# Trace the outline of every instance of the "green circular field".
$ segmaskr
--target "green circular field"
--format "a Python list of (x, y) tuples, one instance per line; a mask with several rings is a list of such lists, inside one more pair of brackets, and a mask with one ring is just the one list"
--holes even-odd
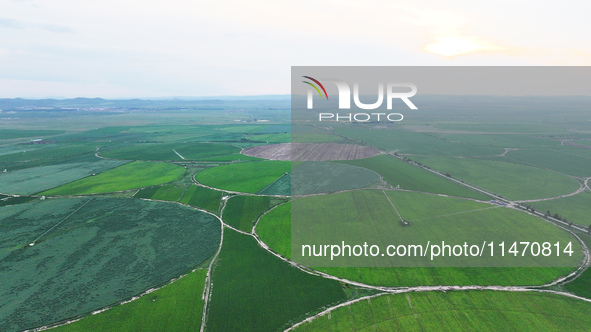
[(338, 163), (309, 161), (303, 162), (275, 161), (256, 161), (258, 162), (238, 163), (207, 169), (197, 174), (196, 180), (205, 185), (225, 190), (248, 193), (257, 193), (267, 195), (302, 195), (341, 191), (362, 188), (372, 185), (380, 180), (379, 174), (361, 167)]
[[(548, 283), (573, 271), (582, 259), (581, 244), (569, 233), (540, 219), (513, 209), (462, 199), (422, 193), (373, 190), (364, 190), (325, 195), (305, 197), (279, 206), (263, 216), (257, 225), (256, 232), (267, 245), (285, 257), (335, 276), (376, 286), (464, 285), (539, 285)], [(485, 260), (480, 256), (473, 260), (461, 256), (444, 259), (436, 256), (435, 261), (429, 261), (429, 256), (397, 261), (398, 265), (393, 265), (391, 261), (363, 257), (346, 260), (330, 260), (330, 255), (318, 258), (300, 256), (304, 244), (340, 244), (342, 240), (349, 244), (364, 243), (380, 245), (380, 251), (388, 244), (422, 245), (447, 243), (452, 245), (468, 243), (482, 245), (484, 241), (495, 243), (496, 254), (493, 259)], [(562, 250), (560, 257), (519, 258), (513, 259), (508, 252), (510, 245), (515, 241), (562, 243), (564, 249), (567, 242), (572, 242), (573, 255), (569, 257)], [(390, 201), (394, 204), (400, 215), (411, 225), (403, 226)], [(503, 240), (506, 244), (505, 257), (501, 257), (499, 245)]]
[(32, 328), (59, 321), (89, 312), (129, 298), (164, 283), (187, 272), (210, 257), (218, 248), (221, 233), (219, 221), (214, 216), (175, 204), (129, 199), (105, 198), (78, 198), (74, 199), (54, 199), (4, 207), (0, 208), (0, 296), (0, 331), (14, 331)]
[(477, 291), (456, 291), (452, 292), (424, 292), (384, 295), (361, 301), (333, 310), (328, 314), (320, 316), (299, 326), (295, 331), (424, 331), (581, 331), (588, 330), (591, 320), (591, 316), (587, 314), (591, 308), (591, 303), (555, 294), (526, 292)]
[[(225, 144), (213, 143), (202, 143), (192, 142), (190, 143), (143, 143), (128, 147), (100, 152), (99, 155), (107, 158), (127, 160), (162, 161), (204, 160), (215, 159), (221, 157), (239, 153), (241, 149), (235, 146)], [(243, 156), (243, 159), (248, 158)]]

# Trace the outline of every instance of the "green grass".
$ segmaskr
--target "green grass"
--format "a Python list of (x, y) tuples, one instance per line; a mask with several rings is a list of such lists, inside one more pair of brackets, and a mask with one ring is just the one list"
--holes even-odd
[(287, 161), (260, 161), (258, 162), (252, 162), (238, 163), (220, 166), (204, 170), (197, 174), (196, 180), (205, 185), (226, 190), (249, 193), (255, 193), (261, 190), (291, 170), (291, 163)]
[(214, 284), (206, 324), (206, 331), (278, 331), (305, 317), (311, 312), (346, 299), (346, 295), (338, 282), (314, 276), (303, 272), (280, 260), (260, 247), (252, 237), (227, 229), (224, 233), (224, 238), (222, 250), (213, 270), (212, 279)]
[(207, 270), (201, 269), (190, 273), (182, 278), (151, 293), (129, 303), (117, 306), (99, 314), (86, 317), (79, 321), (53, 329), (52, 331), (61, 332), (94, 331), (196, 331), (200, 328), (201, 322), (203, 302), (201, 299)]
[[(114, 159), (133, 160), (154, 160), (173, 161), (194, 160), (200, 160), (206, 158), (216, 157), (235, 154), (240, 151), (240, 148), (231, 145), (211, 143), (199, 143), (193, 142), (191, 143), (145, 143), (119, 149), (100, 152), (101, 156)], [(184, 159), (177, 155), (173, 150), (177, 151)]]
[(436, 170), (449, 173), (455, 178), (460, 179), (478, 187), (513, 200), (522, 200), (552, 197), (573, 192), (580, 188), (577, 181), (565, 175), (534, 167), (507, 162), (461, 158), (415, 157), (416, 160)]
[[(349, 243), (364, 242), (382, 244), (425, 244), (429, 239), (433, 244), (444, 240), (448, 243), (481, 243), (485, 241), (523, 241), (572, 241), (575, 254), (572, 258), (544, 263), (566, 266), (575, 266), (580, 258), (580, 246), (569, 234), (544, 221), (518, 211), (477, 202), (419, 193), (395, 192), (388, 193), (404, 219), (411, 221), (411, 226), (405, 227), (399, 226), (396, 215), (381, 191), (356, 191), (339, 194), (299, 198), (298, 211), (291, 211), (292, 203), (279, 206), (262, 217), (255, 230), (262, 240), (275, 251), (287, 258), (291, 258), (292, 232), (291, 218), (306, 217), (309, 223), (298, 221), (299, 238), (305, 238), (308, 243), (339, 243), (343, 240)], [(460, 257), (444, 263), (459, 267), (339, 267), (326, 259), (320, 259), (324, 267), (318, 269), (329, 274), (373, 285), (391, 286), (448, 285), (535, 285), (547, 283), (572, 271), (573, 267), (533, 267), (539, 264), (532, 261), (519, 261), (517, 267), (464, 267)], [(508, 266), (509, 259), (489, 261), (490, 266)], [(340, 230), (349, 223), (360, 224), (357, 229), (354, 225), (348, 226), (352, 231), (346, 234)], [(334, 236), (339, 241), (331, 241)]]
[(271, 207), (271, 198), (264, 196), (234, 196), (227, 201), (223, 215), (223, 219), (225, 223), (233, 227), (246, 232), (251, 232), (253, 224), (258, 218), (262, 214)]
[(222, 192), (199, 186), (193, 185), (187, 188), (183, 196), (181, 197), (180, 202), (186, 204), (193, 206), (212, 212), (217, 213), (220, 208), (220, 204), (223, 194)]
[(0, 187), (2, 192), (11, 194), (30, 195), (78, 180), (92, 175), (104, 172), (126, 163), (125, 161), (105, 160), (92, 156), (93, 161), (85, 161), (77, 162), (73, 159), (71, 163), (62, 163), (23, 169), (2, 174), (0, 172)]
[(134, 198), (142, 198), (158, 200), (171, 201), (178, 201), (187, 188), (183, 187), (178, 187), (174, 185), (170, 184), (156, 187), (152, 187), (143, 189), (134, 195)]
[[(0, 297), (4, 299), (0, 308), (0, 330), (21, 330), (55, 322), (87, 313), (117, 302), (128, 299), (151, 288), (166, 284), (170, 280), (186, 273), (209, 258), (218, 248), (221, 232), (219, 222), (214, 216), (175, 204), (120, 198), (88, 198), (54, 199), (10, 206), (0, 207), (0, 268), (2, 275), (0, 286)], [(36, 239), (34, 247), (27, 245)]]
[(40, 194), (47, 195), (74, 195), (98, 193), (104, 193), (134, 189), (146, 187), (174, 181), (180, 179), (185, 173), (185, 169), (177, 165), (165, 163), (156, 163), (139, 161), (135, 161), (94, 176), (89, 177), (46, 191)]
[(394, 330), (413, 331), (563, 331), (580, 331), (587, 330), (591, 320), (588, 314), (591, 304), (587, 302), (554, 294), (527, 292), (477, 291), (455, 291), (446, 293), (438, 292), (428, 292), (385, 295), (359, 302), (333, 310), (329, 315), (320, 316), (309, 323), (305, 323), (296, 329), (296, 331), (386, 331)]
[(379, 155), (374, 157), (358, 160), (341, 161), (338, 163), (344, 163), (364, 167), (374, 171), (382, 176), (385, 181), (394, 186), (400, 186), (400, 189), (412, 190), (444, 194), (455, 196), (486, 200), (490, 199), (488, 196), (478, 193), (453, 182), (438, 175), (431, 173), (416, 166), (411, 165), (396, 158), (388, 155)]

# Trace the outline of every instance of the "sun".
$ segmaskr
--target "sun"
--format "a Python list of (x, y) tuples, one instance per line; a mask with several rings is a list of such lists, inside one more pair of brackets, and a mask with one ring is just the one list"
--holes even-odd
[(490, 49), (490, 47), (481, 43), (476, 42), (466, 38), (458, 37), (441, 37), (434, 43), (430, 44), (425, 47), (425, 50), (432, 53), (448, 57), (460, 55), (482, 50)]

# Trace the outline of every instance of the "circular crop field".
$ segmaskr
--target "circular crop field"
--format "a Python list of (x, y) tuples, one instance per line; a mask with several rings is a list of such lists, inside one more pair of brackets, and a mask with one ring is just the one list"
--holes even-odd
[[(263, 216), (257, 225), (256, 232), (267, 245), (285, 257), (307, 266), (314, 267), (323, 266), (320, 271), (339, 277), (372, 285), (398, 287), (428, 285), (540, 285), (548, 283), (575, 270), (582, 262), (583, 254), (581, 246), (577, 239), (569, 233), (541, 219), (516, 210), (469, 200), (423, 193), (373, 190), (361, 190), (335, 194), (304, 197), (279, 206)], [(378, 245), (381, 253), (385, 253), (385, 245), (419, 245), (426, 246), (428, 242), (439, 245), (443, 242), (452, 245), (494, 243), (496, 253), (493, 259), (481, 256), (471, 260), (462, 255), (444, 258), (440, 256), (431, 261), (429, 256), (406, 256), (394, 262), (386, 256), (381, 261), (371, 256), (357, 258), (337, 257), (330, 261), (331, 255), (319, 257), (301, 257), (302, 245), (337, 243), (343, 241), (348, 244), (368, 243)], [(521, 257), (522, 245), (517, 259), (507, 251), (514, 241), (561, 243), (564, 248), (571, 241), (572, 257), (562, 250), (558, 258), (555, 251), (552, 256)], [(499, 244), (504, 241), (506, 245), (505, 256), (501, 256)], [(402, 225), (398, 212), (410, 225)]]
[(292, 163), (288, 161), (258, 161), (252, 162), (230, 164), (207, 169), (197, 174), (196, 180), (205, 185), (220, 189), (237, 192), (252, 193), (267, 195), (301, 195), (332, 192), (362, 188), (369, 186), (380, 180), (379, 174), (361, 167), (337, 163), (321, 162), (296, 162)]
[(591, 304), (581, 300), (555, 294), (528, 292), (487, 291), (426, 292), (411, 292), (404, 294), (393, 294), (383, 295), (336, 308), (300, 325), (293, 331), (362, 331), (377, 330), (381, 331), (400, 330), (407, 331), (431, 330), (454, 331), (477, 331), (481, 330), (510, 331), (524, 330), (531, 331), (547, 331), (560, 330), (577, 331), (588, 330), (591, 318), (588, 314)]
[(113, 159), (130, 160), (160, 161), (206, 160), (215, 159), (222, 157), (240, 153), (241, 149), (235, 146), (225, 144), (213, 143), (202, 143), (193, 142), (189, 143), (143, 143), (128, 147), (118, 149), (99, 152), (100, 156)]
[(265, 145), (248, 148), (242, 151), (244, 155), (272, 160), (297, 161), (324, 161), (345, 160), (362, 159), (371, 157), (380, 153), (378, 150), (367, 146), (346, 144), (328, 143), (284, 143), (280, 144)]
[(219, 221), (213, 216), (180, 205), (131, 199), (103, 198), (78, 198), (49, 200), (10, 206), (0, 208), (0, 299), (0, 331), (14, 331), (32, 328), (74, 317), (129, 298), (164, 283), (187, 272), (210, 257), (218, 248), (221, 233)]

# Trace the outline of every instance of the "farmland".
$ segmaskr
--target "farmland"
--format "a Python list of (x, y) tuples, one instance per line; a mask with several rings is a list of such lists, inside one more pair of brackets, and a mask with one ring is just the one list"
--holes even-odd
[[(220, 239), (219, 221), (213, 216), (176, 205), (130, 199), (98, 198), (78, 198), (45, 201), (1, 207), (0, 212), (1, 242), (0, 255), (0, 268), (3, 272), (3, 281), (0, 285), (0, 296), (6, 300), (0, 306), (0, 330), (19, 330), (59, 321), (70, 317), (87, 313), (118, 301), (124, 300), (187, 272), (212, 255)], [(26, 245), (32, 242), (36, 244), (31, 247)]]
[(589, 177), (591, 173), (588, 166), (591, 162), (591, 150), (581, 148), (565, 146), (558, 146), (556, 147), (541, 149), (527, 149), (515, 151), (511, 151), (506, 155), (507, 159), (513, 162), (528, 165), (532, 165), (553, 170), (574, 176)]
[(396, 152), (400, 154), (417, 155), (452, 156), (485, 156), (496, 155), (502, 153), (503, 149), (491, 146), (485, 146), (467, 143), (456, 143), (438, 138), (438, 137), (429, 133), (420, 133), (399, 129), (372, 130), (359, 126), (351, 126), (334, 130), (339, 134), (365, 142), (369, 145), (391, 152)]
[(99, 326), (104, 330), (120, 332), (127, 331), (163, 331), (167, 330), (186, 331), (198, 330), (201, 319), (203, 303), (201, 296), (207, 270), (200, 269), (188, 274), (174, 283), (167, 285), (132, 302), (117, 306), (99, 314), (93, 315), (71, 324), (61, 326), (52, 331), (65, 332), (90, 331)]
[(161, 186), (142, 189), (133, 196), (135, 198), (143, 198), (156, 200), (173, 201), (178, 201), (186, 190), (187, 189), (183, 187), (179, 187), (170, 184)]
[(211, 190), (211, 189), (195, 185), (191, 185), (193, 186), (188, 187), (181, 198), (179, 202), (186, 204), (206, 210), (212, 212), (217, 213), (220, 208), (220, 202), (223, 194), (219, 191)]
[(327, 162), (308, 161), (294, 166), (291, 173), (291, 191), (292, 195), (301, 195), (336, 192), (346, 190), (358, 189), (368, 187), (381, 181), (379, 175), (365, 168), (344, 164), (339, 164)]
[(427, 171), (418, 168), (402, 161), (394, 157), (386, 155), (381, 155), (374, 157), (360, 160), (344, 161), (339, 162), (367, 168), (381, 175), (385, 181), (392, 185), (401, 189), (412, 190), (437, 193), (483, 200), (489, 199), (487, 196), (473, 191)]
[(272, 183), (281, 176), (290, 171), (292, 165), (287, 161), (261, 161), (259, 162), (249, 162), (226, 165), (213, 168), (207, 169), (197, 174), (196, 180), (205, 185), (225, 190), (249, 193), (255, 193), (263, 189)]
[(76, 157), (83, 157), (84, 161), (88, 161), (88, 155), (95, 152), (95, 147), (91, 145), (81, 144), (72, 144), (66, 145), (52, 144), (48, 144), (42, 147), (39, 147), (27, 145), (26, 146), (18, 145), (18, 149), (15, 145), (8, 145), (10, 153), (0, 155), (0, 169), (6, 169), (9, 171), (14, 171), (26, 168), (48, 165), (71, 160)]
[(492, 192), (514, 200), (536, 199), (557, 196), (574, 192), (579, 188), (578, 181), (562, 174), (534, 167), (507, 162), (459, 158), (415, 157), (416, 160), (434, 169), (449, 173), (455, 178), (460, 179), (481, 188), (486, 188)]
[(431, 330), (450, 331), (485, 330), (554, 331), (566, 329), (572, 330), (586, 330), (591, 321), (589, 314), (591, 304), (576, 299), (563, 297), (559, 295), (529, 292), (521, 292), (465, 291), (463, 292), (432, 292), (385, 295), (344, 306), (299, 327), (294, 331), (335, 331), (382, 330)]
[(28, 130), (6, 129), (0, 129), (0, 140), (11, 139), (21, 138), (36, 137), (42, 137), (56, 135), (64, 133), (64, 131), (56, 130)]
[(194, 160), (212, 159), (227, 155), (232, 155), (238, 153), (241, 149), (232, 145), (209, 143), (194, 143), (168, 143), (164, 144), (152, 143), (144, 143), (129, 147), (113, 150), (109, 150), (98, 153), (103, 157), (115, 159), (130, 160), (161, 161), (171, 161)]
[(588, 207), (591, 206), (591, 192), (585, 191), (573, 196), (551, 200), (531, 203), (532, 206), (542, 212), (545, 212), (549, 210), (551, 215), (557, 214), (568, 221), (586, 226), (591, 225), (591, 218)]
[(5, 193), (30, 195), (90, 176), (94, 174), (101, 173), (126, 163), (125, 161), (103, 160), (93, 157), (96, 160), (83, 162), (61, 163), (51, 165), (28, 168), (2, 174), (0, 174), (0, 188)]
[[(379, 241), (386, 235), (391, 243), (426, 243), (428, 239), (437, 243), (438, 238), (481, 243), (484, 237), (490, 241), (503, 241), (515, 236), (519, 238), (552, 238), (563, 241), (574, 240), (566, 233), (557, 233), (551, 224), (513, 210), (461, 199), (424, 194), (390, 191), (388, 195), (395, 203), (403, 218), (410, 221), (413, 226), (406, 228), (394, 227), (391, 231), (388, 224), (384, 225), (375, 222), (382, 220), (393, 220), (397, 218), (381, 191), (357, 191), (331, 195), (317, 196), (299, 199), (296, 212), (290, 210), (290, 204), (281, 205), (265, 215), (258, 224), (256, 231), (271, 248), (285, 257), (293, 258), (290, 248), (294, 226), (300, 234), (295, 240), (305, 238), (308, 243), (314, 243), (320, 233), (323, 237), (320, 243), (334, 243), (331, 236), (348, 241), (346, 236), (364, 234), (361, 238)], [(467, 285), (474, 282), (484, 285), (500, 284), (507, 285), (531, 285), (547, 283), (571, 271), (573, 267), (539, 267), (534, 263), (521, 262), (517, 267), (470, 267), (419, 267), (411, 268), (363, 267), (327, 267), (319, 269), (332, 275), (373, 285), (390, 286), (406, 286), (456, 284)], [(347, 233), (343, 233), (338, 229), (360, 220), (365, 223)], [(580, 255), (561, 262), (574, 267), (580, 258)], [(297, 218), (298, 226), (291, 225), (291, 218)], [(367, 227), (366, 222), (374, 221), (371, 227)], [(490, 266), (504, 262), (492, 261)], [(324, 218), (330, 215), (331, 221)], [(520, 266), (533, 266), (528, 268)]]
[(216, 281), (213, 287), (206, 328), (210, 331), (234, 331), (238, 330), (259, 331), (274, 331), (285, 327), (303, 317), (308, 313), (324, 306), (344, 300), (346, 296), (338, 282), (310, 275), (296, 269), (260, 248), (252, 237), (229, 230), (224, 230), (224, 245), (212, 276)]
[[(585, 180), (591, 155), (591, 128), (587, 108), (552, 110), (545, 101), (525, 110), (480, 104), (480, 98), (463, 97), (452, 105), (445, 105), (440, 97), (416, 96), (420, 111), (409, 113), (401, 123), (298, 122), (291, 117), (289, 97), (278, 100), (115, 101), (105, 100), (54, 101), (65, 107), (81, 107), (67, 104), (84, 102), (94, 106), (75, 111), (60, 112), (11, 109), (0, 105), (11, 117), (0, 125), (0, 299), (0, 330), (11, 332), (81, 318), (54, 331), (281, 331), (310, 317), (295, 331), (452, 330), (586, 330), (590, 324), (588, 302), (565, 296), (566, 292), (590, 299), (590, 269), (565, 281), (557, 280), (578, 268), (583, 258), (580, 244), (570, 233), (524, 211), (525, 206), (507, 200), (549, 198), (575, 192)], [(573, 255), (541, 261), (528, 256), (516, 264), (508, 257), (494, 261), (461, 257), (432, 263), (371, 259), (333, 261), (324, 257), (300, 258), (302, 243), (323, 244), (327, 243), (365, 241), (379, 244), (469, 243), (526, 241), (573, 242)], [(556, 213), (583, 228), (588, 226), (589, 189), (573, 196), (526, 203), (539, 211)], [(468, 189), (461, 182), (504, 196), (506, 200)], [(574, 230), (587, 244), (591, 242), (588, 232)], [(450, 291), (457, 285), (482, 290)], [(345, 302), (369, 295), (374, 297), (350, 304)], [(412, 160), (450, 175), (437, 174)], [(315, 314), (344, 305), (313, 319)], [(552, 289), (556, 294), (534, 292)]]
[(273, 160), (310, 161), (350, 160), (355, 159), (362, 159), (378, 155), (379, 151), (373, 148), (361, 145), (342, 144), (330, 143), (283, 143), (285, 144), (262, 145), (245, 149), (242, 153), (249, 156)]
[(235, 196), (228, 200), (225, 207), (223, 217), (224, 221), (229, 225), (237, 229), (247, 232), (251, 231), (254, 223), (260, 215), (267, 211), (272, 205), (270, 197), (260, 196)]
[(47, 195), (76, 195), (98, 193), (103, 193), (127, 190), (141, 188), (174, 181), (180, 179), (185, 173), (185, 169), (181, 166), (165, 163), (155, 163), (139, 161), (135, 161), (94, 176), (89, 177), (46, 191), (40, 194)]

